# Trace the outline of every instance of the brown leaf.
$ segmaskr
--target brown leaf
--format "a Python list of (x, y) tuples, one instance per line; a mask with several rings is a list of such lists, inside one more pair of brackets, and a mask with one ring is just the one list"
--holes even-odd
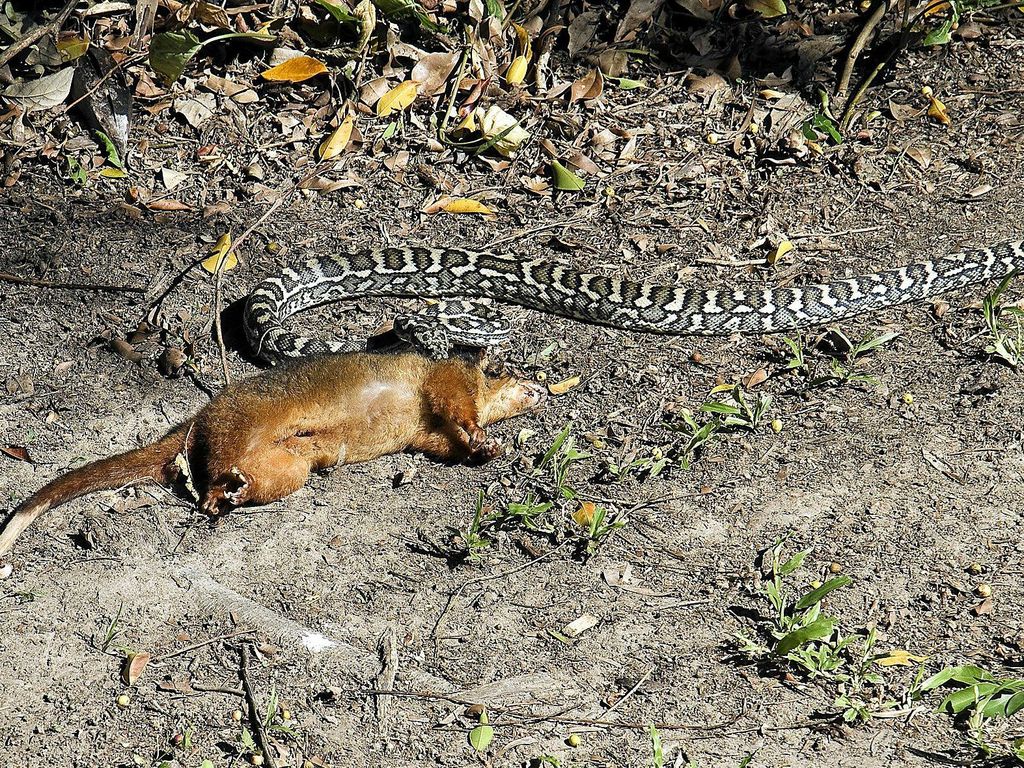
[(192, 210), (191, 206), (179, 201), (171, 199), (163, 199), (150, 201), (144, 203), (145, 207), (151, 210), (169, 212), (188, 211)]
[(149, 653), (141, 652), (139, 653), (130, 653), (126, 656), (122, 671), (122, 678), (126, 685), (132, 686), (139, 678), (152, 658)]
[(971, 609), (971, 613), (976, 616), (986, 615), (992, 613), (994, 606), (993, 600), (991, 597), (987, 597)]
[(767, 371), (763, 368), (759, 368), (741, 381), (745, 388), (750, 389), (762, 384), (768, 377)]
[(135, 350), (135, 348), (125, 340), (119, 338), (115, 338), (110, 340), (110, 346), (117, 354), (130, 361), (138, 363), (143, 359), (143, 355)]
[(419, 82), (419, 93), (426, 96), (431, 96), (444, 89), (447, 80), (459, 59), (459, 54), (454, 52), (446, 53), (428, 53), (419, 60), (412, 70), (411, 80)]
[(599, 97), (603, 91), (603, 77), (598, 69), (593, 69), (573, 83), (570, 89), (570, 103), (582, 100), (591, 100)]
[(34, 461), (25, 447), (9, 444), (2, 444), (0, 447), (0, 452), (16, 460), (34, 464)]

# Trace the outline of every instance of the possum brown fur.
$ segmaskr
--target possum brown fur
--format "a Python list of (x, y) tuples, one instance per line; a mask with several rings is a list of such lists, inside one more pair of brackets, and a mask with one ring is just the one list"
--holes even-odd
[(542, 402), (544, 392), (537, 384), (509, 377), (488, 378), (479, 365), (460, 359), (435, 361), (416, 354), (388, 355), (350, 354), (310, 359), (276, 368), (227, 387), (195, 416), (151, 445), (84, 465), (52, 481), (20, 505), (0, 529), (0, 556), (8, 552), (19, 535), (42, 513), (82, 495), (146, 480), (167, 484), (179, 479), (176, 457), (185, 456), (200, 494), (201, 509), (213, 516), (241, 504), (265, 504), (282, 498), (303, 487), (311, 471), (368, 460), (410, 448), (449, 461), (486, 461), (501, 453), (500, 444), (486, 435), (484, 427), (527, 411)]

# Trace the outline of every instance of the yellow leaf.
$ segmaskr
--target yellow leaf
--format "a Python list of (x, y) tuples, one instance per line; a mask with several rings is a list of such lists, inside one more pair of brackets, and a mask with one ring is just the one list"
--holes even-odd
[(904, 649), (892, 649), (885, 656), (875, 659), (879, 665), (884, 667), (895, 666), (910, 666), (915, 663), (922, 663), (928, 659), (928, 656), (915, 655)]
[(580, 384), (581, 380), (580, 376), (576, 375), (563, 380), (554, 384), (549, 385), (548, 388), (549, 392), (554, 395), (560, 395), (566, 393)]
[(105, 167), (100, 170), (99, 174), (101, 177), (108, 178), (121, 179), (127, 177), (127, 173), (121, 169), (112, 167)]
[(513, 21), (512, 26), (515, 32), (518, 41), (520, 54), (528, 60), (532, 57), (532, 46), (530, 36), (528, 30), (524, 27), (514, 22)]
[(413, 80), (406, 80), (383, 95), (377, 103), (376, 108), (377, 115), (381, 117), (389, 116), (392, 112), (404, 110), (412, 104), (418, 93), (418, 82)]
[(455, 214), (473, 214), (494, 215), (494, 212), (481, 202), (470, 198), (454, 198), (444, 204), (442, 210)]
[(347, 146), (350, 140), (354, 125), (354, 117), (350, 114), (342, 122), (323, 143), (319, 147), (319, 155), (322, 160), (328, 160), (333, 158), (340, 154)]
[(951, 119), (949, 118), (946, 106), (938, 99), (933, 96), (930, 99), (930, 106), (928, 110), (928, 116), (940, 123), (947, 126), (951, 126)]
[(518, 56), (511, 63), (506, 73), (506, 80), (509, 84), (516, 85), (522, 84), (526, 76), (528, 68), (528, 59), (524, 56)]
[(595, 503), (588, 501), (582, 501), (580, 506), (572, 515), (574, 521), (582, 527), (589, 528), (593, 519), (596, 509)]
[(768, 262), (773, 265), (794, 249), (792, 242), (788, 240), (782, 240), (779, 244), (775, 252), (768, 257)]
[(211, 250), (211, 256), (202, 262), (202, 266), (209, 274), (215, 274), (219, 271), (223, 273), (234, 268), (238, 263), (236, 255), (233, 251), (229, 253), (231, 247), (232, 241), (230, 233), (225, 233), (220, 237), (215, 245)]
[(318, 60), (307, 56), (298, 56), (287, 60), (263, 72), (261, 76), (267, 81), (301, 82), (328, 71), (326, 66)]

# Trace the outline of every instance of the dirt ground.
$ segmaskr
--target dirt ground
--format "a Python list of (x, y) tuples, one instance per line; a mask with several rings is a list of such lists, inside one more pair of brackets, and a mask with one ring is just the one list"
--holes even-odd
[[(446, 466), (407, 454), (340, 469), (278, 504), (236, 513), (211, 527), (187, 500), (153, 486), (99, 494), (50, 512), (20, 539), (0, 591), (0, 763), (4, 766), (241, 765), (239, 648), (249, 650), (249, 682), (262, 709), (274, 694), (289, 712), (288, 732), (272, 731), (284, 766), (524, 765), (549, 755), (565, 766), (655, 765), (647, 723), (657, 722), (667, 765), (750, 766), (894, 766), (973, 757), (962, 728), (929, 697), (854, 727), (836, 720), (835, 685), (744, 662), (735, 652), (734, 633), (753, 632), (764, 604), (754, 593), (757, 554), (787, 535), (786, 552), (813, 547), (797, 585), (839, 570), (854, 580), (826, 603), (848, 634), (878, 628), (877, 650), (904, 649), (928, 658), (927, 671), (966, 661), (1006, 674), (1022, 661), (1021, 499), (1024, 494), (1024, 380), (985, 354), (979, 289), (948, 297), (949, 308), (918, 304), (843, 324), (853, 339), (884, 328), (901, 335), (863, 359), (857, 369), (878, 381), (807, 388), (785, 368), (787, 350), (778, 338), (667, 339), (589, 327), (509, 307), (516, 334), (495, 354), (513, 366), (556, 382), (577, 374), (583, 382), (536, 413), (495, 429), (511, 445), (522, 429), (537, 433), (509, 455), (482, 467)], [(383, 242), (457, 243), (475, 248), (511, 236), (501, 248), (637, 277), (697, 285), (778, 283), (854, 273), (1017, 237), (1024, 231), (1023, 40), (1005, 34), (994, 43), (914, 56), (871, 99), (916, 103), (923, 82), (945, 97), (953, 125), (883, 119), (864, 137), (824, 157), (780, 166), (704, 142), (708, 130), (729, 136), (745, 115), (714, 110), (670, 75), (648, 91), (616, 94), (598, 116), (605, 125), (639, 131), (635, 159), (607, 180), (620, 194), (532, 196), (500, 175), (479, 177), (508, 194), (493, 220), (419, 214), (431, 192), (411, 173), (402, 180), (371, 155), (352, 156), (356, 188), (292, 199), (263, 221), (223, 286), (225, 306), (291, 258)], [(222, 231), (246, 229), (267, 209), (257, 201), (227, 205), (214, 215), (133, 213), (115, 185), (73, 192), (44, 165), (28, 165), (18, 184), (0, 195), (1, 270), (57, 283), (102, 283), (142, 287), (146, 293), (80, 291), (5, 284), (0, 304), (0, 444), (27, 448), (35, 464), (0, 455), (0, 495), (13, 504), (69, 466), (147, 442), (196, 411), (221, 384), (213, 282), (195, 263)], [(555, 535), (497, 531), (477, 564), (452, 557), (482, 489), (498, 508), (521, 488), (525, 458), (542, 453), (566, 423), (590, 457), (569, 470), (572, 488), (628, 520), (587, 558), (577, 554), (569, 507), (553, 513)], [(762, 427), (717, 438), (688, 467), (611, 481), (600, 467), (669, 448), (677, 436), (664, 425), (684, 407), (697, 410), (717, 383), (739, 381), (762, 367), (781, 433)], [(406, 301), (367, 302), (316, 310), (292, 321), (322, 336), (373, 333)], [(475, 753), (466, 736), (478, 720), (458, 701), (485, 704), (496, 736), (485, 753)], [(765, 256), (755, 244), (767, 233), (785, 234), (797, 248), (773, 268), (742, 265)], [(237, 312), (224, 314), (232, 377), (256, 370), (237, 337)], [(166, 346), (183, 347), (196, 363), (193, 376), (164, 377), (156, 360)], [(137, 362), (111, 348), (159, 310), (166, 331), (133, 340)], [(120, 678), (125, 649), (154, 656), (130, 690)], [(381, 670), (381, 637), (393, 639), (397, 696), (371, 696), (393, 684)], [(908, 689), (915, 667), (884, 669), (893, 696)], [(584, 615), (597, 623), (574, 638), (564, 628)], [(991, 585), (992, 601), (975, 611), (979, 581)], [(828, 354), (809, 350), (812, 366), (827, 371)], [(440, 165), (440, 176), (466, 169)]]

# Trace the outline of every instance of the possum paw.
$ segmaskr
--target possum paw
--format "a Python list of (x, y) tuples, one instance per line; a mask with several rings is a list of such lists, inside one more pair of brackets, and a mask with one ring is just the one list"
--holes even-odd
[(483, 429), (477, 425), (473, 425), (466, 428), (468, 439), (468, 446), (474, 453), (482, 449), (490, 440)]
[(230, 476), (234, 482), (234, 488), (230, 490), (225, 490), (224, 498), (232, 504), (237, 506), (243, 503), (246, 499), (248, 490), (250, 486), (250, 481), (247, 475), (238, 468), (233, 466), (230, 471)]
[(250, 479), (243, 471), (236, 467), (232, 467), (228, 472), (222, 474), (211, 484), (204, 497), (201, 507), (204, 513), (214, 517), (225, 511), (228, 506), (239, 506), (246, 501), (251, 483)]
[(504, 445), (496, 438), (487, 438), (479, 445), (473, 448), (472, 452), (469, 457), (472, 462), (483, 463), (501, 456), (504, 452)]

